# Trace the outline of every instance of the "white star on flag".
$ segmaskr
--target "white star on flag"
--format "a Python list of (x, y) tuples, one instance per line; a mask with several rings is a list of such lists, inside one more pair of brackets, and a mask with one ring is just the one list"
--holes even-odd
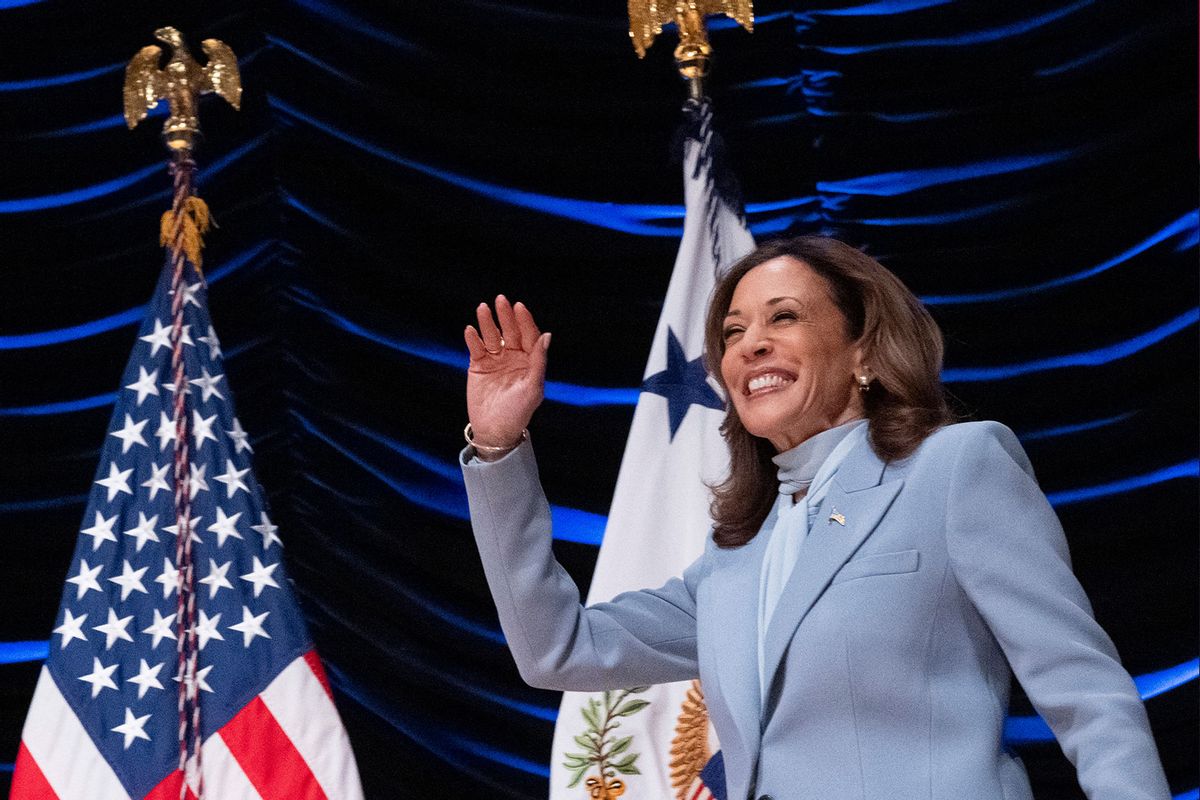
[[(196, 297), (201, 286), (200, 282), (190, 284), (184, 283), (181, 289), (184, 306), (193, 305), (199, 308), (200, 304)], [(174, 295), (174, 290), (168, 290), (168, 295)]]
[(148, 373), (144, 367), (139, 365), (139, 379), (135, 382), (126, 385), (125, 388), (135, 391), (137, 395), (136, 403), (139, 408), (148, 395), (160, 396), (157, 384), (158, 376), (158, 368)]
[[(202, 544), (202, 541), (197, 533), (203, 517), (199, 516), (189, 518), (188, 525), (188, 529), (190, 533), (190, 538), (193, 543)], [(176, 524), (169, 526), (164, 526), (163, 531), (177, 537), (179, 532), (179, 526), (177, 522)]]
[(151, 464), (151, 471), (152, 473), (150, 478), (139, 485), (149, 489), (149, 499), (153, 501), (159, 490), (171, 492), (171, 488), (166, 480), (166, 476), (171, 467), (171, 464), (165, 464), (161, 466)]
[(72, 577), (67, 579), (67, 582), (76, 584), (78, 588), (76, 600), (81, 600), (88, 590), (103, 591), (95, 578), (101, 570), (103, 565), (99, 564), (94, 567), (90, 567), (85, 559), (81, 559), (79, 573)]
[(94, 553), (103, 541), (111, 541), (115, 543), (117, 540), (113, 532), (113, 527), (119, 515), (114, 515), (106, 520), (98, 510), (95, 514), (95, 522), (91, 527), (81, 530), (81, 534), (91, 536), (93, 540), (92, 547)]
[(239, 488), (248, 492), (249, 488), (242, 477), (250, 471), (249, 467), (238, 471), (231, 460), (227, 459), (227, 463), (226, 472), (220, 475), (215, 475), (214, 480), (225, 484), (227, 491), (227, 499), (232, 497)]
[(198, 582), (209, 586), (209, 599), (213, 599), (221, 588), (233, 588), (232, 584), (228, 581), (226, 575), (233, 561), (227, 561), (218, 567), (214, 559), (210, 558), (210, 570), (207, 576)]
[(158, 664), (152, 668), (150, 667), (145, 659), (140, 659), (140, 666), (138, 675), (131, 678), (126, 679), (126, 682), (134, 684), (138, 686), (138, 698), (142, 699), (149, 688), (163, 689), (163, 686), (157, 677), (165, 662)]
[(118, 688), (111, 678), (112, 673), (117, 669), (119, 662), (107, 667), (103, 666), (98, 657), (93, 657), (94, 664), (92, 672), (79, 677), (79, 680), (92, 684), (91, 695), (93, 699), (105, 688), (117, 689)]
[(255, 598), (259, 597), (264, 586), (271, 586), (275, 588), (280, 588), (277, 582), (273, 579), (272, 574), (278, 566), (278, 562), (268, 565), (263, 565), (257, 556), (253, 556), (253, 563), (254, 568), (252, 572), (240, 576), (241, 579), (250, 583), (254, 586), (253, 594)]
[[(187, 696), (189, 700), (195, 696), (197, 685), (200, 691), (213, 693), (211, 686), (207, 683), (206, 678), (213, 668), (213, 665), (208, 665), (198, 670), (195, 674), (194, 679), (188, 681), (188, 687)], [(178, 673), (171, 679), (177, 683), (182, 682)]]
[(140, 552), (147, 540), (160, 541), (154, 530), (158, 523), (159, 514), (147, 519), (143, 511), (138, 511), (138, 525), (128, 530), (124, 531), (124, 535), (135, 537), (136, 541), (135, 552)]
[(163, 598), (166, 599), (177, 589), (179, 573), (168, 558), (163, 558), (164, 563), (163, 570), (153, 581), (163, 586)]
[(217, 512), (217, 521), (208, 527), (208, 532), (215, 532), (218, 537), (218, 548), (223, 547), (227, 538), (232, 537), (240, 540), (244, 540), (242, 536), (237, 530), (235, 526), (243, 512), (237, 512), (231, 516), (227, 516), (224, 510), (218, 506), (216, 510)]
[(189, 380), (190, 384), (200, 387), (202, 396), (201, 402), (208, 402), (210, 397), (214, 395), (220, 399), (224, 400), (225, 398), (216, 387), (216, 384), (220, 382), (224, 376), (220, 375), (212, 376), (206, 368), (202, 368), (202, 377)]
[(133, 493), (129, 486), (128, 480), (133, 471), (132, 468), (123, 471), (119, 471), (115, 462), (110, 462), (110, 466), (109, 475), (105, 478), (94, 482), (107, 488), (107, 501), (111, 503), (118, 493), (124, 493), (132, 495)]
[(121, 588), (121, 601), (125, 601), (131, 592), (136, 591), (143, 593), (148, 593), (142, 583), (141, 578), (149, 568), (143, 567), (137, 570), (133, 569), (128, 560), (123, 560), (122, 575), (108, 578), (110, 582), (118, 584)]
[(159, 441), (160, 452), (166, 449), (168, 444), (174, 442), (176, 435), (175, 425), (172, 419), (168, 417), (165, 412), (160, 411), (160, 422), (155, 434)]
[(229, 628), (242, 633), (244, 638), (244, 648), (248, 648), (249, 644), (257, 635), (270, 639), (270, 635), (264, 630), (262, 624), (270, 612), (264, 612), (256, 616), (251, 613), (248, 607), (243, 605), (243, 617), (242, 622), (229, 626)]
[(163, 638), (177, 639), (172, 627), (176, 616), (175, 612), (164, 618), (160, 611), (156, 608), (153, 609), (154, 617), (153, 623), (141, 632), (152, 636), (152, 640), (151, 649), (156, 649)]
[(193, 464), (190, 465), (189, 492), (190, 497), (193, 501), (198, 493), (209, 489), (205, 476), (208, 465), (207, 463), (199, 465)]
[(257, 525), (252, 525), (251, 528), (262, 535), (263, 539), (263, 547), (264, 551), (268, 551), (272, 543), (277, 543), (282, 547), (282, 541), (276, 534), (278, 527), (272, 524), (265, 512), (260, 512), (261, 518), (261, 524)]
[(220, 641), (224, 641), (224, 637), (219, 631), (217, 627), (222, 614), (218, 613), (210, 617), (202, 608), (199, 612), (200, 618), (194, 629), (198, 642), (199, 649), (203, 650), (210, 639), (215, 639)]
[(205, 440), (218, 441), (212, 431), (212, 427), (217, 417), (216, 413), (207, 418), (203, 418), (198, 411), (193, 411), (193, 435), (197, 455), (201, 451)]
[(121, 430), (117, 431), (112, 431), (110, 435), (119, 439), (122, 441), (122, 454), (126, 454), (134, 444), (139, 444), (143, 446), (148, 446), (142, 432), (149, 420), (142, 420), (135, 423), (130, 414), (125, 414), (125, 421)]
[(214, 360), (223, 354), (214, 327), (209, 324), (207, 335), (198, 337), (198, 340), (209, 346), (209, 356), (210, 360)]
[(238, 454), (245, 450), (254, 453), (252, 446), (248, 443), (248, 435), (244, 430), (238, 418), (234, 418), (233, 429), (225, 431), (233, 441), (235, 446), (235, 454)]
[(108, 608), (108, 622), (93, 627), (93, 629), (106, 635), (106, 650), (110, 650), (118, 639), (133, 642), (132, 638), (126, 629), (133, 618), (132, 614), (118, 619), (113, 609)]
[[(154, 321), (155, 328), (153, 332), (138, 338), (142, 341), (150, 343), (151, 347), (151, 358), (155, 355), (160, 347), (164, 347), (170, 349), (170, 340), (171, 326), (164, 326), (158, 319)], [(183, 325), (181, 340), (184, 345), (193, 345), (189, 332), (190, 325)]]
[(134, 717), (132, 710), (127, 707), (125, 711), (125, 720), (123, 724), (113, 727), (112, 731), (124, 734), (124, 749), (128, 749), (135, 739), (141, 739), (150, 740), (149, 735), (145, 733), (144, 728), (146, 721), (150, 719), (151, 714), (147, 714), (140, 717)]
[(76, 639), (87, 642), (87, 638), (81, 629), (88, 616), (86, 613), (76, 617), (68, 607), (64, 612), (64, 621), (59, 627), (55, 628), (53, 632), (62, 636), (61, 645), (61, 649), (65, 649), (67, 645), (71, 640)]

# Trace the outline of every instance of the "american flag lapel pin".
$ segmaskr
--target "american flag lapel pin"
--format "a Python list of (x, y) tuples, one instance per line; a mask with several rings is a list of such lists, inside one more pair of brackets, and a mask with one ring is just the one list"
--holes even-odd
[(834, 507), (831, 512), (828, 519), (828, 523), (836, 522), (840, 525), (844, 527), (846, 523), (846, 519), (845, 516), (837, 511), (836, 507)]

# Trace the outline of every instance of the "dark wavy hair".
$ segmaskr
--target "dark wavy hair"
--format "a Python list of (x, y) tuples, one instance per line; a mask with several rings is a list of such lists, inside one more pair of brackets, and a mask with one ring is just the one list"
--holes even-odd
[[(826, 282), (831, 298), (843, 316), (850, 340), (860, 344), (874, 379), (863, 397), (871, 447), (885, 461), (907, 458), (932, 431), (954, 420), (940, 378), (943, 355), (942, 333), (922, 304), (895, 275), (865, 253), (840, 241), (823, 236), (803, 236), (766, 242), (739, 261), (718, 280), (711, 297), (705, 322), (705, 356), (707, 368), (726, 391), (719, 366), (725, 350), (723, 326), (735, 290), (742, 277), (757, 266), (779, 257), (790, 257), (810, 267)], [(729, 447), (731, 463), (729, 477), (712, 488), (713, 541), (720, 547), (739, 547), (754, 538), (771, 508), (777, 492), (776, 469), (770, 458), (776, 453), (768, 441), (748, 433), (731, 402), (727, 402), (721, 431)]]

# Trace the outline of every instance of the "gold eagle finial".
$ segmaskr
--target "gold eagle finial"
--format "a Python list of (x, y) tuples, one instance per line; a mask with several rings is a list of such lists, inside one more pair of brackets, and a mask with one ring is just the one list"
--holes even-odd
[[(708, 41), (703, 19), (707, 14), (725, 14), (748, 31), (753, 32), (753, 0), (628, 0), (630, 24), (629, 34), (639, 58), (643, 57), (665, 24), (676, 22), (679, 30), (680, 42), (675, 51), (675, 58), (685, 78), (702, 77), (707, 68), (707, 61), (711, 54), (711, 46)], [(690, 74), (684, 70), (689, 68), (697, 72)]]
[(164, 68), (158, 68), (163, 50), (154, 44), (143, 48), (127, 64), (124, 88), (124, 114), (128, 127), (132, 130), (161, 99), (168, 102), (170, 114), (162, 132), (167, 145), (171, 150), (191, 150), (200, 133), (197, 111), (199, 95), (207, 93), (216, 93), (238, 110), (242, 91), (236, 56), (228, 46), (216, 39), (206, 39), (200, 44), (208, 58), (207, 66), (202, 67), (194, 60), (178, 30), (169, 26), (155, 30), (155, 37), (171, 47), (171, 54)]

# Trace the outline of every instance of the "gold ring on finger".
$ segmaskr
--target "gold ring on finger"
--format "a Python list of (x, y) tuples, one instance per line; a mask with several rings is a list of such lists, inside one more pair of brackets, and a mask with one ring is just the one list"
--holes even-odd
[(490, 355), (494, 356), (500, 354), (504, 349), (506, 344), (504, 339), (502, 336), (499, 343), (499, 348), (495, 350), (490, 349), (485, 346), (485, 351)]

